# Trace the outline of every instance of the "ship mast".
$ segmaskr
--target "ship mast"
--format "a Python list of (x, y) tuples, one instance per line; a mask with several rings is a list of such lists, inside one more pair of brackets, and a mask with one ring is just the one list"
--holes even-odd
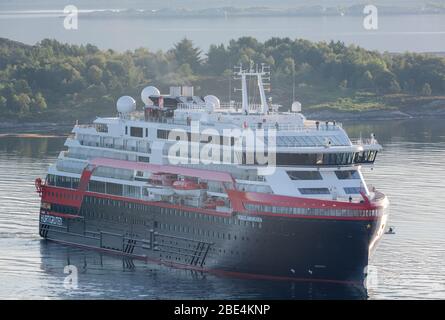
[(260, 94), (261, 104), (261, 109), (257, 111), (262, 114), (266, 114), (269, 108), (265, 92), (266, 90), (270, 90), (270, 83), (267, 81), (270, 81), (270, 68), (263, 63), (259, 66), (253, 67), (253, 64), (251, 64), (249, 69), (243, 69), (241, 64), (235, 68), (235, 72), (234, 72), (236, 80), (241, 80), (242, 102), (242, 112), (245, 114), (249, 114), (250, 109), (249, 104), (247, 82), (247, 76), (257, 77), (257, 83)]

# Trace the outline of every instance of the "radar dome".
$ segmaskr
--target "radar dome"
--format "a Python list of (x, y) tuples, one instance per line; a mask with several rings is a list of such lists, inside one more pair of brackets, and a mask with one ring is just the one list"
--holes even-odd
[(136, 108), (136, 102), (132, 97), (128, 96), (121, 96), (117, 101), (117, 111), (120, 113), (129, 113), (135, 110)]
[(220, 101), (216, 96), (212, 95), (208, 95), (204, 97), (204, 101), (206, 102), (206, 105), (210, 103), (214, 104), (214, 108), (219, 109), (220, 107)]
[(160, 92), (156, 87), (152, 86), (148, 86), (143, 89), (141, 93), (141, 98), (144, 104), (146, 105), (150, 105), (153, 103), (150, 99), (150, 96), (160, 96)]

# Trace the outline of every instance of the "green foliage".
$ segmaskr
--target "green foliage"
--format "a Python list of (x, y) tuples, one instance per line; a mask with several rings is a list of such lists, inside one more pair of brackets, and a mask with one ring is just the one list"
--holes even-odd
[(185, 38), (174, 45), (174, 47), (171, 51), (174, 56), (176, 61), (179, 66), (185, 65), (189, 65), (189, 66), (194, 72), (199, 71), (202, 62), (201, 59), (201, 50), (198, 48), (193, 46), (193, 42)]
[[(364, 108), (381, 107), (381, 103), (372, 103), (371, 99), (384, 95), (417, 95), (428, 96), (445, 94), (445, 58), (411, 53), (399, 54), (383, 54), (340, 42), (320, 42), (316, 43), (301, 39), (273, 38), (263, 42), (251, 37), (243, 37), (229, 41), (228, 45), (212, 45), (204, 55), (189, 39), (180, 40), (171, 50), (152, 52), (145, 48), (119, 53), (112, 50), (100, 50), (92, 45), (70, 45), (47, 39), (31, 46), (0, 38), (0, 116), (23, 117), (32, 119), (52, 117), (59, 120), (59, 115), (75, 118), (79, 115), (92, 116), (110, 113), (111, 106), (121, 94), (137, 96), (144, 85), (153, 84), (164, 89), (171, 85), (195, 84), (220, 93), (229, 88), (230, 71), (237, 64), (264, 63), (270, 65), (272, 73), (272, 94), (276, 97), (275, 102), (288, 105), (293, 82), (297, 85), (296, 93), (305, 105), (325, 105), (328, 101), (331, 105), (360, 103)], [(341, 100), (363, 91), (374, 95), (363, 100)]]

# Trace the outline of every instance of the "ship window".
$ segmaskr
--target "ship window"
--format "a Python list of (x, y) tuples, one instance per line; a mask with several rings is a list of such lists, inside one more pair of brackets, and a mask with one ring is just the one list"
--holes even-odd
[(121, 196), (123, 191), (122, 185), (120, 184), (107, 182), (106, 185), (107, 194), (111, 194)]
[(141, 137), (142, 139), (143, 135), (143, 128), (137, 127), (131, 127), (130, 130), (130, 136), (135, 137)]
[(103, 182), (91, 180), (89, 182), (88, 190), (92, 192), (105, 193), (105, 183)]
[(168, 139), (169, 131), (170, 130), (164, 130), (161, 129), (157, 130), (157, 138), (160, 139)]
[(354, 159), (354, 163), (372, 163), (374, 162), (377, 155), (377, 151), (373, 150), (367, 150), (369, 151), (365, 151), (357, 153), (356, 152)]
[(359, 187), (345, 187), (344, 190), (346, 194), (360, 194), (361, 188)]
[[(353, 160), (353, 153), (329, 153), (309, 154), (287, 153), (276, 153), (276, 164), (280, 166), (307, 165), (345, 165), (352, 164)], [(246, 154), (244, 151), (243, 156), (243, 163), (246, 164)]]
[(145, 131), (145, 136), (148, 137), (148, 128), (146, 128)]
[(335, 171), (335, 173), (338, 179), (342, 180), (353, 179), (360, 179), (360, 175), (359, 175), (358, 171), (354, 170), (346, 170), (344, 171)]
[(300, 193), (305, 195), (314, 194), (330, 194), (330, 192), (328, 188), (300, 188), (298, 189)]
[(125, 135), (128, 135), (128, 126), (125, 126)]
[(107, 124), (97, 124), (95, 125), (96, 129), (97, 132), (108, 133), (108, 128)]
[(288, 176), (292, 179), (290, 180), (322, 180), (322, 176), (321, 176), (320, 172), (316, 171), (287, 171)]

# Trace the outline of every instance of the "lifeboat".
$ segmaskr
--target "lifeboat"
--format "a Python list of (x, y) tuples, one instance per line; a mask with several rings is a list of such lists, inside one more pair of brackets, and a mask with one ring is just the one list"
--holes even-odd
[(200, 196), (203, 190), (207, 189), (207, 185), (206, 183), (202, 183), (191, 180), (186, 179), (184, 180), (178, 180), (174, 182), (173, 182), (172, 186), (176, 194), (186, 196)]
[(146, 187), (147, 192), (148, 190), (149, 195), (150, 193), (155, 195), (164, 196), (170, 196), (174, 194), (174, 190), (173, 190), (170, 188), (166, 188), (162, 186), (149, 186), (151, 187)]
[(211, 198), (204, 202), (204, 208), (209, 209), (216, 209), (218, 207), (225, 206), (225, 204), (224, 200), (220, 199), (213, 199)]
[(175, 175), (160, 173), (153, 173), (148, 180), (149, 183), (155, 185), (171, 186), (173, 183), (173, 182), (177, 180), (177, 178)]

